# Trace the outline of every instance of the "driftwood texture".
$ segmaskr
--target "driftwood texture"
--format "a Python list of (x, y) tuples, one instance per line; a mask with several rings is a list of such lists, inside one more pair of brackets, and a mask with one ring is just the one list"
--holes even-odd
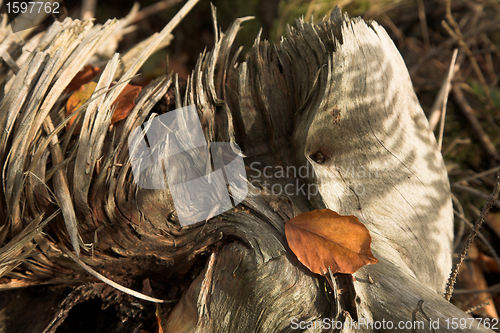
[[(0, 69), (4, 94), (0, 107), (0, 157), (3, 161), (0, 239), (0, 332), (55, 332), (75, 305), (97, 297), (105, 306), (115, 308), (120, 320), (108, 332), (134, 332), (154, 319), (154, 306), (111, 288), (87, 272), (70, 251), (80, 251), (80, 259), (97, 272), (125, 286), (156, 298), (176, 301), (160, 304), (164, 332), (322, 332), (321, 326), (303, 329), (292, 326), (294, 322), (344, 318), (343, 287), (353, 284), (358, 319), (391, 322), (396, 326), (385, 331), (430, 331), (429, 322), (440, 320), (439, 332), (471, 331), (446, 328), (446, 320), (470, 317), (441, 297), (451, 268), (452, 214), (449, 186), (444, 164), (410, 81), (404, 62), (386, 32), (377, 23), (348, 18), (337, 9), (316, 25), (299, 20), (277, 47), (258, 39), (242, 63), (229, 52), (243, 19), (238, 20), (224, 33), (217, 31), (214, 50), (202, 54), (185, 87), (171, 74), (158, 78), (142, 91), (130, 116), (110, 129), (110, 107), (120, 88), (93, 95), (95, 99), (80, 111), (81, 134), (75, 135), (66, 130), (58, 100), (67, 84), (111, 34), (127, 26), (121, 21), (111, 21), (102, 27), (91, 28), (91, 21), (55, 23), (45, 35), (33, 39), (31, 53), (9, 43), (9, 53), (18, 55), (19, 72), (14, 76), (8, 67)], [(243, 150), (250, 190), (244, 201), (235, 208), (204, 222), (181, 229), (169, 190), (147, 190), (134, 185), (127, 145), (128, 133), (157, 114), (188, 105), (196, 106), (207, 142), (236, 142)], [(345, 215), (355, 215), (369, 229), (373, 239), (372, 252), (381, 262), (358, 270), (354, 283), (344, 276), (336, 276), (339, 293), (331, 291), (324, 278), (311, 273), (299, 263), (286, 244), (283, 222), (300, 213), (326, 207)], [(146, 40), (139, 50), (111, 57), (99, 79), (98, 88), (107, 89), (112, 81), (129, 79), (146, 59), (169, 35), (166, 29), (159, 37)], [(414, 320), (425, 322), (424, 330), (399, 329), (396, 325)], [(39, 304), (32, 320), (22, 320), (30, 304)], [(188, 164), (179, 163), (175, 166), (181, 180)], [(384, 331), (362, 327), (343, 331), (363, 332)], [(288, 185), (286, 194), (276, 191)], [(485, 331), (474, 324), (472, 331)]]

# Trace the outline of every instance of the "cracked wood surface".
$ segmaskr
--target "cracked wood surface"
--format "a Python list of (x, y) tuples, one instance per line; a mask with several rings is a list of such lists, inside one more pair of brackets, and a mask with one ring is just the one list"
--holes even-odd
[[(68, 214), (59, 214), (59, 208), (73, 209), (78, 235), (83, 245), (79, 258), (101, 274), (125, 286), (156, 298), (178, 299), (177, 303), (160, 305), (167, 318), (163, 325), (167, 332), (291, 332), (293, 318), (305, 321), (339, 317), (339, 304), (323, 278), (307, 271), (287, 248), (283, 222), (304, 211), (329, 208), (345, 215), (355, 215), (370, 231), (373, 240), (372, 251), (381, 263), (361, 268), (354, 276), (358, 317), (368, 320), (401, 322), (413, 319), (470, 318), (441, 296), (451, 267), (451, 249), (453, 218), (446, 168), (412, 87), (405, 63), (385, 31), (377, 23), (348, 18), (337, 9), (316, 25), (297, 20), (297, 28), (288, 28), (287, 37), (274, 47), (258, 38), (242, 63), (230, 51), (243, 19), (237, 20), (225, 33), (219, 32), (213, 50), (202, 54), (182, 93), (173, 74), (158, 78), (141, 91), (131, 115), (111, 129), (92, 120), (110, 118), (104, 104), (113, 103), (110, 98), (101, 98), (83, 112), (82, 122), (95, 125), (76, 138), (66, 131), (50, 88), (58, 65), (64, 67), (66, 75), (76, 75), (79, 66), (68, 67), (77, 52), (95, 52), (83, 45), (63, 52), (47, 46), (76, 38), (84, 39), (92, 23), (68, 20), (54, 25), (36, 51), (23, 62), (17, 75), (5, 75), (7, 90), (2, 102), (0, 153), (4, 166), (1, 207), (0, 246), (0, 291), (9, 296), (0, 301), (0, 332), (15, 332), (22, 324), (9, 318), (16, 288), (29, 287), (95, 285), (84, 292), (64, 294), (60, 289), (51, 299), (31, 299), (46, 304), (37, 315), (46, 332), (54, 332), (74, 305), (98, 295), (107, 306), (121, 307), (121, 323), (113, 329), (118, 332), (140, 327), (142, 321), (154, 316), (154, 310), (126, 295), (107, 290), (60, 250), (76, 242), (66, 231)], [(200, 224), (180, 228), (170, 191), (138, 188), (133, 181), (126, 140), (129, 133), (154, 113), (195, 104), (207, 142), (235, 142), (243, 149), (250, 189), (247, 198), (235, 208)], [(66, 204), (54, 188), (61, 173), (67, 180), (72, 202)], [(273, 173), (281, 167), (308, 170), (305, 176), (291, 172), (278, 177)], [(41, 124), (49, 118), (57, 132), (43, 131)], [(100, 36), (107, 36), (116, 25), (114, 21), (103, 27)], [(290, 189), (286, 195), (273, 193), (273, 186)], [(112, 64), (106, 74), (126, 72)], [(64, 153), (61, 162), (53, 145), (57, 143)], [(83, 165), (99, 160), (101, 167)], [(42, 68), (45, 61), (55, 67)], [(457, 331), (440, 327), (440, 332)], [(351, 331), (372, 332), (372, 328)], [(318, 327), (306, 331), (321, 332)], [(53, 221), (43, 220), (52, 214)], [(90, 150), (86, 157), (82, 147)], [(96, 37), (97, 44), (106, 42)]]

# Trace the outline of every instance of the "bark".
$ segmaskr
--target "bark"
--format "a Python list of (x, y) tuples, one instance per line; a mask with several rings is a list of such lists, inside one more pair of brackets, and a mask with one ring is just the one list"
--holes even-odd
[[(0, 290), (11, 298), (17, 288), (32, 286), (71, 286), (72, 293), (60, 291), (45, 304), (60, 304), (57, 311), (43, 311), (39, 314), (44, 332), (54, 332), (75, 305), (98, 296), (106, 306), (115, 306), (123, 317), (109, 332), (132, 331), (152, 321), (152, 306), (115, 290), (90, 275), (68, 253), (81, 237), (80, 259), (101, 274), (125, 286), (156, 298), (175, 301), (161, 304), (163, 329), (167, 332), (322, 332), (319, 326), (303, 329), (292, 325), (300, 321), (349, 320), (345, 312), (345, 288), (355, 288), (353, 319), (393, 323), (394, 327), (380, 330), (362, 326), (342, 331), (393, 331), (400, 322), (422, 321), (430, 333), (430, 321), (440, 320), (439, 332), (466, 331), (446, 327), (446, 320), (471, 317), (443, 299), (444, 286), (451, 268), (453, 217), (446, 168), (412, 86), (405, 64), (386, 32), (377, 23), (348, 18), (337, 9), (315, 26), (298, 19), (296, 28), (288, 28), (288, 37), (275, 47), (258, 38), (243, 63), (229, 52), (243, 19), (237, 20), (226, 32), (217, 34), (214, 50), (202, 54), (183, 92), (172, 73), (157, 79), (142, 91), (130, 116), (110, 129), (112, 94), (99, 98), (82, 113), (83, 130), (79, 136), (72, 136), (58, 115), (54, 96), (47, 92), (53, 79), (39, 66), (28, 72), (28, 66), (46, 61), (70, 76), (79, 71), (64, 60), (93, 54), (74, 47), (68, 51), (44, 50), (42, 45), (25, 61), (16, 77), (11, 76), (2, 105), (1, 157), (4, 162), (2, 212), (5, 222), (0, 228)], [(134, 182), (127, 144), (128, 134), (157, 112), (195, 104), (206, 141), (238, 143), (245, 157), (249, 193), (239, 205), (207, 221), (181, 228), (170, 191), (139, 188)], [(336, 276), (333, 292), (324, 278), (310, 272), (298, 262), (286, 244), (283, 222), (304, 211), (329, 208), (343, 215), (355, 215), (369, 229), (373, 239), (372, 252), (381, 262), (359, 269), (353, 282), (344, 276)], [(97, 86), (108, 87), (112, 77), (131, 77), (140, 66), (136, 63), (120, 69), (116, 57), (108, 63)], [(194, 170), (187, 161), (180, 160), (170, 166), (180, 181), (204, 175), (203, 163)], [(3, 304), (0, 331), (15, 332), (25, 329), (8, 310), (14, 308), (13, 300)], [(52, 42), (63, 40), (70, 27), (81, 23), (65, 21)], [(114, 22), (103, 28), (93, 47), (103, 43), (113, 27)], [(76, 236), (69, 237), (68, 217), (76, 217)], [(26, 103), (13, 97), (26, 88)], [(72, 33), (85, 40), (86, 30), (75, 29)], [(161, 40), (153, 40), (148, 50), (152, 51)], [(203, 194), (209, 182), (198, 189)], [(473, 331), (488, 331), (475, 325)], [(137, 49), (127, 55), (137, 57)], [(41, 301), (33, 294), (33, 302)]]

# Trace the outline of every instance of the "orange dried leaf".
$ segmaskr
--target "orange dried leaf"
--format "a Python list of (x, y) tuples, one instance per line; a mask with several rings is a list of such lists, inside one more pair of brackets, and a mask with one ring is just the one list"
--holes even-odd
[(141, 91), (142, 87), (138, 86), (134, 86), (129, 84), (127, 84), (124, 89), (117, 98), (113, 104), (112, 109), (115, 105), (117, 106), (114, 112), (111, 120), (111, 124), (113, 124), (128, 117), (128, 116), (135, 105), (134, 101), (137, 97)]
[[(85, 103), (92, 95), (97, 85), (95, 82), (90, 82), (83, 85), (76, 91), (70, 96), (66, 104), (66, 116), (68, 116), (75, 111)], [(67, 126), (68, 129), (73, 123), (77, 119), (75, 114), (70, 120)]]
[(486, 270), (486, 272), (491, 272), (500, 273), (500, 267), (498, 267), (498, 265), (496, 261), (493, 257), (486, 255), (480, 252), (478, 255), (477, 261), (478, 263), (482, 263), (483, 266)]
[(314, 273), (324, 275), (328, 275), (328, 266), (335, 273), (352, 274), (366, 264), (374, 264), (379, 261), (372, 255), (370, 248), (371, 239), (368, 229), (354, 216), (343, 216), (329, 209), (324, 209), (303, 213), (285, 222), (285, 232), (288, 245), (301, 263)]
[(77, 90), (83, 85), (91, 81), (97, 74), (100, 70), (100, 68), (88, 64), (79, 72), (77, 74), (73, 79), (68, 85), (65, 90), (65, 92), (72, 92)]
[[(111, 120), (111, 125), (126, 118), (135, 105), (134, 101), (141, 91), (142, 87), (130, 85), (126, 85), (124, 89), (113, 103), (112, 108), (116, 107)], [(69, 116), (73, 112), (84, 104), (92, 95), (97, 85), (95, 82), (90, 82), (83, 85), (70, 96), (66, 104), (66, 116)], [(67, 126), (68, 129), (76, 119), (76, 115), (75, 114), (70, 120)], [(77, 128), (74, 133), (76, 134), (81, 131)]]

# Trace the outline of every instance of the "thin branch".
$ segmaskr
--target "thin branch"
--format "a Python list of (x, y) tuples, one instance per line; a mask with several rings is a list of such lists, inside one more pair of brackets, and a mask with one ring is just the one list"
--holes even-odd
[(476, 59), (472, 53), (468, 45), (465, 41), (460, 29), (457, 23), (453, 17), (451, 13), (451, 0), (446, 0), (446, 20), (448, 24), (444, 21), (442, 21), (442, 25), (447, 31), (464, 49), (481, 84), (483, 88), (488, 101), (489, 106), (493, 109), (495, 108), (493, 100), (491, 96), (490, 90), (479, 66)]
[[(476, 196), (485, 200), (489, 200), (490, 196), (480, 191), (470, 187), (461, 185), (459, 184), (452, 183), (451, 186), (451, 190), (460, 190)], [(500, 203), (497, 199), (493, 204), (495, 206), (499, 208), (500, 208)]]
[(96, 4), (97, 6), (97, 0), (85, 0), (82, 2), (81, 15), (82, 20), (90, 19), (94, 18), (95, 14)]
[(424, 41), (424, 43), (426, 50), (430, 50), (430, 40), (428, 31), (427, 26), (425, 8), (423, 0), (417, 0), (417, 3), (419, 15), (419, 19), (422, 32), (422, 36)]
[(165, 1), (160, 1), (153, 4), (141, 10), (134, 15), (130, 23), (131, 24), (133, 24), (138, 22), (152, 15), (157, 14), (162, 11), (174, 6), (183, 1), (181, 0), (163, 0)]
[(467, 145), (471, 144), (471, 140), (469, 138), (463, 139), (462, 139), (458, 137), (452, 141), (446, 149), (442, 152), (442, 156), (446, 156), (458, 145)]
[(3, 50), (0, 50), (0, 56), (10, 68), (13, 72), (16, 76), (17, 75), (20, 69), (16, 62), (15, 62), (9, 54), (5, 49), (1, 49)]
[(482, 293), (495, 293), (500, 292), (500, 284), (496, 284), (492, 286), (484, 289), (458, 289), (454, 291), (454, 294), (463, 294)]
[[(459, 218), (460, 221), (459, 228), (455, 236), (455, 238), (453, 246), (453, 253), (457, 249), (459, 244), (460, 244), (465, 228), (465, 224), (463, 219)], [(453, 203), (457, 206), (458, 210), (458, 213), (463, 216), (464, 216), (464, 212), (463, 207), (457, 197), (452, 193), (452, 199)]]
[(465, 311), (465, 313), (469, 314), (475, 311), (483, 308), (491, 304), (490, 303), (489, 301), (482, 303), (471, 308)]
[(464, 245), (463, 249), (460, 254), (457, 262), (455, 263), (447, 283), (445, 295), (444, 296), (447, 301), (450, 301), (458, 273), (471, 245), (479, 231), (483, 223), (491, 208), (496, 201), (498, 197), (500, 190), (500, 169), (497, 173), (497, 178), (495, 186), (493, 192), (492, 192), (488, 201), (485, 205), (470, 234)]
[(500, 170), (500, 167), (495, 167), (490, 169), (465, 178), (453, 183), (453, 184), (460, 185), (460, 183), (464, 182), (468, 182), (472, 180), (486, 176), (490, 174), (495, 173), (499, 170)]
[[(488, 249), (488, 250), (493, 257), (497, 265), (498, 269), (500, 269), (500, 259), (497, 254), (493, 247), (482, 233), (478, 232), (478, 236), (484, 244)], [(467, 220), (464, 215), (460, 214), (458, 211), (454, 211), (457, 217), (468, 225), (471, 229), (474, 227), (472, 223)]]
[(500, 156), (495, 146), (491, 141), (486, 133), (483, 129), (481, 124), (475, 116), (474, 111), (465, 98), (462, 93), (460, 89), (457, 85), (453, 85), (452, 90), (453, 94), (452, 95), (457, 106), (459, 110), (463, 113), (473, 130), (473, 132), (477, 137), (486, 153), (497, 162), (500, 161)]

